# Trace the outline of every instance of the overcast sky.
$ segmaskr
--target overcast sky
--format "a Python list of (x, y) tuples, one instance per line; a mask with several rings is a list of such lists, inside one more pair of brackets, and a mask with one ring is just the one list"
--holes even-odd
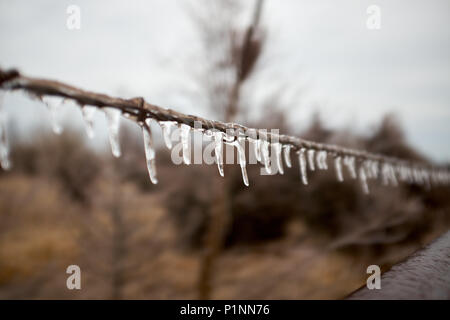
[[(340, 0), (266, 0), (262, 21), (269, 31), (270, 46), (266, 52), (272, 67), (265, 77), (272, 80), (250, 88), (257, 91), (253, 103), (258, 104), (264, 97), (264, 93), (277, 87), (276, 79), (281, 79), (295, 88), (303, 88), (299, 101), (293, 100), (290, 118), (305, 125), (314, 111), (320, 111), (325, 117), (328, 125), (340, 128), (349, 126), (357, 132), (368, 132), (385, 113), (396, 112), (404, 127), (410, 143), (437, 161), (450, 161), (450, 125), (450, 1), (446, 0)], [(101, 1), (0, 0), (0, 66), (4, 68), (15, 67), (29, 75), (54, 78), (91, 90), (128, 97), (143, 96), (149, 101), (186, 112), (209, 116), (201, 100), (187, 99), (183, 92), (189, 92), (193, 98), (198, 90), (192, 81), (190, 63), (200, 63), (197, 55), (199, 44), (183, 0)], [(20, 97), (8, 96), (5, 101), (12, 118), (17, 122), (20, 115), (24, 131), (49, 117), (44, 108)], [(72, 4), (78, 5), (81, 10), (81, 30), (67, 30), (67, 7)], [(366, 25), (368, 15), (366, 11), (369, 5), (377, 5), (381, 10), (381, 30), (369, 30)], [(66, 121), (79, 122), (79, 114), (68, 111)]]

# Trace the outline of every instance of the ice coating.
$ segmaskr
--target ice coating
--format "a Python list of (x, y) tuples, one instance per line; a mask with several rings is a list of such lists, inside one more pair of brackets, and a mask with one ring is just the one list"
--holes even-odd
[(47, 96), (42, 98), (42, 100), (46, 105), (48, 108), (50, 112), (51, 119), (52, 129), (55, 134), (60, 135), (63, 131), (63, 129), (59, 121), (59, 110), (62, 104), (63, 100), (62, 98), (58, 97), (51, 96)]
[(368, 186), (366, 173), (365, 168), (364, 166), (360, 166), (359, 169), (359, 176), (361, 183), (363, 192), (366, 194), (369, 194), (369, 190)]
[(357, 177), (355, 165), (355, 158), (352, 156), (346, 156), (344, 159), (344, 164), (346, 165), (351, 177), (351, 178), (356, 179)]
[(327, 158), (327, 151), (323, 150), (317, 152), (317, 158), (316, 156), (317, 164), (318, 169), (322, 170), (326, 170), (328, 169)]
[(93, 123), (94, 118), (97, 108), (92, 106), (88, 106), (86, 105), (81, 108), (82, 110), (82, 114), (86, 130), (87, 135), (90, 139), (94, 138), (95, 135), (94, 130), (94, 121)]
[(1, 166), (3, 170), (9, 170), (11, 167), (11, 163), (9, 157), (10, 150), (7, 135), (7, 116), (3, 106), (3, 92), (1, 92), (0, 101), (0, 166)]
[(261, 140), (259, 139), (248, 138), (249, 142), (252, 144), (255, 157), (257, 162), (262, 162), (261, 153)]
[(388, 185), (390, 184), (397, 187), (398, 183), (395, 172), (393, 166), (388, 163), (383, 163), (382, 168), (381, 175), (382, 173), (382, 181), (384, 185)]
[(290, 155), (291, 145), (284, 145), (283, 153), (285, 162), (287, 167), (289, 168), (293, 167), (292, 166)]
[(216, 131), (218, 132), (214, 132), (215, 154), (216, 160), (219, 172), (222, 177), (224, 177), (223, 162), (223, 139), (224, 133), (220, 131)]
[(243, 137), (239, 137), (232, 143), (237, 149), (239, 162), (241, 169), (243, 181), (246, 186), (249, 186), (249, 182), (247, 173), (246, 168), (246, 163), (245, 150), (243, 147), (243, 143), (245, 142), (245, 138)]
[(113, 156), (116, 157), (121, 157), (121, 151), (119, 139), (120, 119), (121, 114), (121, 110), (114, 108), (108, 107), (104, 107), (103, 110), (105, 114), (107, 122), (108, 127), (109, 139)]
[(153, 184), (157, 184), (158, 182), (156, 173), (155, 152), (153, 144), (153, 139), (151, 131), (150, 121), (149, 120), (151, 119), (147, 119), (146, 124), (142, 126), (144, 144), (146, 160), (147, 169), (149, 174), (150, 179)]
[(339, 182), (343, 182), (344, 181), (342, 169), (342, 158), (339, 156), (338, 156), (334, 159), (335, 167), (336, 171), (337, 179)]
[(268, 174), (272, 174), (271, 161), (270, 157), (269, 152), (270, 143), (268, 141), (264, 140), (262, 140), (261, 143), (261, 150), (262, 160), (265, 167), (265, 169)]
[(172, 143), (171, 136), (172, 128), (176, 126), (178, 122), (174, 121), (159, 121), (160, 127), (161, 125), (163, 135), (163, 139), (167, 148), (170, 150), (172, 147)]
[(191, 162), (190, 160), (189, 147), (191, 127), (190, 126), (185, 124), (181, 124), (180, 126), (181, 132), (181, 137), (183, 156), (183, 160), (185, 164), (189, 165)]
[(313, 149), (309, 149), (307, 153), (308, 153), (308, 162), (310, 170), (313, 171), (315, 170), (315, 165), (314, 160), (315, 150)]
[(282, 144), (280, 143), (275, 143), (271, 144), (273, 145), (275, 151), (277, 168), (278, 168), (278, 172), (281, 174), (284, 174), (283, 166), (282, 161)]
[(307, 175), (307, 165), (306, 158), (305, 154), (306, 150), (305, 148), (301, 148), (299, 152), (298, 151), (299, 159), (300, 172), (303, 184), (306, 185), (308, 184)]

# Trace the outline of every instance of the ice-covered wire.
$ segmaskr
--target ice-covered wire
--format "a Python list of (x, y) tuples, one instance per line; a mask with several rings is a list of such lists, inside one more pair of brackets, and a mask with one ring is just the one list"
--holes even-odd
[(234, 123), (227, 123), (215, 120), (210, 120), (193, 115), (189, 115), (169, 109), (165, 109), (156, 105), (147, 102), (141, 97), (129, 99), (118, 98), (85, 90), (57, 81), (24, 76), (15, 70), (4, 71), (0, 68), (0, 88), (7, 90), (23, 89), (29, 93), (40, 97), (45, 96), (57, 96), (68, 99), (72, 99), (82, 106), (88, 105), (103, 108), (107, 107), (120, 109), (123, 114), (132, 119), (141, 123), (150, 118), (160, 121), (173, 121), (193, 127), (195, 122), (200, 123), (205, 130), (219, 130), (232, 136), (252, 138), (256, 135), (263, 140), (276, 141), (284, 145), (290, 145), (292, 149), (299, 151), (303, 148), (308, 150), (325, 151), (335, 157), (353, 157), (360, 161), (370, 160), (374, 162), (385, 163), (395, 166), (403, 166), (412, 167), (416, 170), (435, 170), (439, 168), (425, 164), (415, 163), (397, 158), (355, 149), (347, 148), (336, 145), (315, 142), (288, 135), (281, 135), (261, 129), (250, 128)]

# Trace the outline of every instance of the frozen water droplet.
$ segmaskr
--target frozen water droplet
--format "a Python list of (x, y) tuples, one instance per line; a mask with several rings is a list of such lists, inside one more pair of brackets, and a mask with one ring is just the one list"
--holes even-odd
[(257, 162), (262, 162), (261, 155), (261, 141), (260, 139), (248, 138), (249, 142), (252, 144), (255, 157)]
[(119, 140), (120, 118), (121, 114), (121, 110), (115, 108), (109, 107), (104, 107), (103, 110), (105, 114), (107, 122), (108, 127), (109, 139), (113, 156), (116, 157), (121, 157), (121, 150)]
[(308, 152), (308, 161), (309, 167), (311, 171), (315, 171), (315, 165), (314, 160), (315, 150), (313, 149), (309, 149)]
[(224, 133), (220, 131), (215, 131), (214, 134), (215, 151), (216, 163), (217, 163), (219, 172), (222, 177), (224, 177), (223, 162), (223, 139)]
[(153, 144), (153, 139), (151, 131), (150, 120), (151, 119), (147, 119), (146, 122), (146, 126), (142, 126), (145, 151), (147, 168), (151, 182), (156, 185), (158, 182), (156, 174), (155, 151)]
[(50, 112), (51, 118), (52, 129), (55, 134), (60, 135), (63, 131), (63, 129), (59, 121), (59, 111), (63, 101), (63, 99), (59, 97), (50, 96), (42, 97), (42, 101), (46, 104)]
[(243, 146), (245, 139), (244, 137), (238, 137), (233, 143), (233, 144), (237, 149), (239, 162), (241, 169), (243, 181), (246, 186), (249, 186), (248, 175), (247, 176), (246, 165), (246, 161), (245, 150)]
[(190, 126), (185, 124), (181, 124), (180, 126), (181, 132), (181, 137), (183, 156), (183, 160), (186, 165), (190, 165), (191, 161), (190, 162), (190, 157), (189, 148), (191, 127)]
[(370, 171), (370, 178), (373, 179), (378, 179), (379, 171), (379, 165), (378, 161), (370, 161), (369, 160), (368, 165), (367, 169), (369, 173)]
[(87, 135), (90, 139), (94, 138), (95, 135), (94, 130), (94, 121), (93, 123), (94, 118), (97, 108), (92, 106), (88, 106), (86, 105), (82, 107), (82, 113), (85, 125)]
[(305, 154), (306, 150), (305, 148), (301, 148), (298, 153), (299, 157), (300, 172), (303, 184), (306, 185), (308, 184), (307, 175), (307, 165), (306, 158)]
[(276, 160), (277, 167), (280, 174), (284, 174), (283, 166), (282, 161), (282, 144), (280, 143), (274, 143), (272, 144), (275, 150)]
[(252, 144), (255, 158), (257, 162), (261, 162), (261, 142), (259, 138), (258, 140), (258, 133), (256, 129), (248, 129), (247, 133), (248, 135), (248, 141)]
[(389, 165), (389, 170), (391, 178), (392, 184), (394, 186), (398, 186), (398, 182), (395, 171), (394, 167), (391, 165)]
[(355, 165), (355, 158), (352, 156), (346, 156), (344, 159), (344, 163), (349, 171), (351, 178), (356, 179), (357, 177)]
[(290, 168), (292, 167), (290, 155), (291, 145), (284, 145), (284, 151), (283, 149), (284, 155), (284, 159), (287, 167)]
[(159, 123), (162, 129), (163, 137), (163, 139), (167, 148), (170, 150), (172, 147), (172, 143), (171, 136), (172, 128), (177, 125), (177, 122), (175, 121), (160, 121)]
[(0, 101), (0, 165), (3, 169), (4, 170), (9, 170), (11, 167), (11, 163), (9, 157), (10, 150), (7, 137), (7, 116), (2, 104), (2, 101)]
[(327, 158), (327, 151), (323, 150), (322, 150), (317, 153), (316, 161), (317, 159), (317, 165), (318, 169), (322, 170), (326, 170), (328, 169)]
[(390, 184), (397, 187), (398, 183), (396, 176), (395, 171), (392, 165), (388, 163), (384, 163), (382, 169), (382, 176), (383, 180), (382, 181), (384, 185), (388, 185)]
[(261, 145), (262, 141), (259, 139), (258, 140), (257, 138), (255, 147), (256, 149), (256, 156), (258, 161), (261, 162), (262, 160), (261, 149)]
[(369, 194), (369, 190), (367, 180), (366, 172), (364, 166), (360, 166), (359, 171), (359, 176), (361, 183), (363, 191), (365, 194)]
[(400, 165), (396, 167), (399, 176), (399, 180), (403, 182), (407, 182), (408, 180), (407, 171), (405, 166), (404, 165)]
[(340, 156), (337, 156), (334, 161), (335, 163), (335, 167), (338, 181), (341, 182), (345, 181), (344, 180), (343, 178), (342, 165), (342, 161)]
[(261, 148), (262, 160), (266, 170), (267, 174), (272, 174), (271, 161), (270, 157), (269, 152), (270, 143), (268, 141), (264, 140), (262, 140), (261, 143)]

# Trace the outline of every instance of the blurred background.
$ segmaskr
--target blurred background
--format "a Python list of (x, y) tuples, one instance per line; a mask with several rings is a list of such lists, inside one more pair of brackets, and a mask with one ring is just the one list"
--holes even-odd
[[(377, 263), (385, 271), (450, 228), (448, 187), (390, 186), (370, 183), (370, 195), (364, 195), (359, 184), (346, 175), (343, 183), (337, 182), (334, 170), (309, 173), (309, 186), (301, 185), (297, 161), (284, 175), (261, 176), (260, 165), (248, 165), (250, 188), (243, 186), (239, 165), (226, 165), (224, 179), (219, 176), (215, 165), (174, 165), (156, 129), (158, 184), (153, 186), (148, 178), (140, 128), (125, 118), (121, 124), (122, 158), (114, 159), (108, 147), (106, 121), (99, 112), (95, 120), (96, 139), (87, 139), (80, 111), (74, 104), (61, 109), (60, 118), (65, 130), (60, 136), (51, 133), (50, 114), (43, 104), (18, 92), (5, 94), (3, 107), (7, 111), (13, 170), (0, 172), (0, 298), (62, 299), (341, 299), (366, 283), (366, 266)], [(26, 75), (57, 79), (86, 89), (126, 98), (142, 96), (149, 102), (187, 113), (261, 128), (274, 129), (311, 140), (358, 148), (424, 163), (449, 164), (450, 114), (450, 3), (446, 1), (331, 1), (244, 1), (232, 0), (204, 1), (172, 0), (132, 1), (0, 1), (0, 67), (16, 67)], [(65, 268), (72, 263), (81, 266), (82, 290), (67, 290)], [(81, 29), (67, 29), (68, 5), (80, 7)], [(380, 29), (369, 29), (367, 8), (374, 4), (380, 8)]]

